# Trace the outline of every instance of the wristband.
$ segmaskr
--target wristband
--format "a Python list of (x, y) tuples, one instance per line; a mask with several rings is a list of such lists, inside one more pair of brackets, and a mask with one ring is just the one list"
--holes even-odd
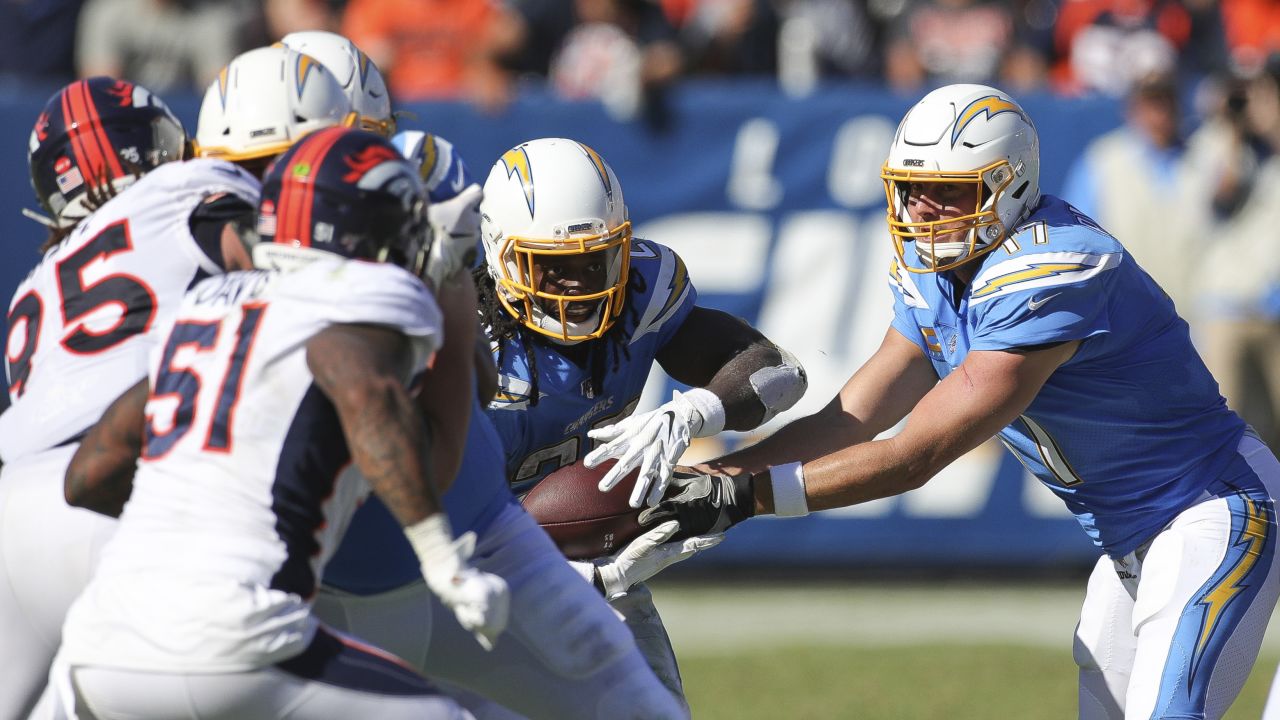
[(691, 428), (691, 434), (695, 437), (707, 437), (715, 435), (723, 430), (726, 422), (724, 405), (720, 397), (713, 392), (704, 388), (693, 388), (686, 392), (681, 394), (680, 398), (688, 402), (697, 412), (701, 419), (701, 424), (695, 428)]
[(805, 484), (802, 465), (799, 461), (776, 466), (771, 466), (769, 470), (773, 496), (774, 513), (780, 517), (802, 517), (809, 513), (805, 491)]
[(404, 532), (421, 565), (424, 577), (428, 580), (428, 586), (435, 587), (431, 584), (432, 576), (440, 578), (452, 578), (461, 568), (462, 564), (455, 547), (451, 527), (446, 515), (442, 512), (436, 512), (415, 524), (404, 528)]

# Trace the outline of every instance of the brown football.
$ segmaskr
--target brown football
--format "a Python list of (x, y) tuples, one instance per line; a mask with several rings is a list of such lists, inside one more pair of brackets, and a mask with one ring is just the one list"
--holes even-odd
[(587, 468), (580, 461), (552, 472), (522, 498), (523, 507), (549, 535), (568, 559), (589, 559), (613, 554), (643, 532), (637, 518), (641, 510), (629, 507), (628, 502), (639, 468), (633, 470), (608, 493), (599, 492), (598, 483), (615, 463), (610, 460), (595, 468)]

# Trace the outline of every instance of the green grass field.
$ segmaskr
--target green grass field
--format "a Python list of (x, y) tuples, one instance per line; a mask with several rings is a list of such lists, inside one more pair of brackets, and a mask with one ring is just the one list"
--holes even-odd
[[(1076, 717), (1076, 679), (1070, 641), (1083, 583), (993, 587), (979, 584), (733, 585), (656, 584), (653, 590), (679, 656), (687, 694), (696, 720), (821, 720), (852, 717), (864, 720), (1068, 719)], [(1233, 720), (1259, 719), (1280, 654), (1280, 629), (1269, 636), (1246, 687), (1226, 718)]]
[[(935, 644), (897, 647), (855, 647), (785, 646), (724, 655), (691, 654), (680, 661), (690, 705), (697, 720), (828, 720), (835, 718), (858, 718), (864, 720), (989, 720), (993, 719), (1056, 720), (1075, 718), (1075, 668), (1068, 648), (1055, 649), (1012, 646)], [(1235, 720), (1258, 720), (1278, 657), (1263, 657), (1227, 718)]]

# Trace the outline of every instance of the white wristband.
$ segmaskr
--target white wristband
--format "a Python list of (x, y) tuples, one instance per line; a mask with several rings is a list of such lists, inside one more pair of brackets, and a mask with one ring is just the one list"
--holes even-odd
[(404, 532), (421, 565), (424, 576), (428, 581), (428, 585), (432, 587), (433, 576), (442, 579), (452, 578), (461, 568), (462, 562), (458, 555), (449, 521), (444, 512), (437, 512), (415, 524), (404, 528)]
[(805, 491), (805, 486), (802, 463), (793, 462), (776, 466), (771, 466), (769, 470), (773, 494), (774, 513), (780, 517), (802, 517), (809, 513)]
[(726, 422), (723, 401), (713, 392), (704, 388), (693, 388), (679, 395), (685, 400), (698, 412), (702, 420), (701, 426), (693, 429), (692, 436), (697, 437), (707, 437), (715, 435), (723, 430)]

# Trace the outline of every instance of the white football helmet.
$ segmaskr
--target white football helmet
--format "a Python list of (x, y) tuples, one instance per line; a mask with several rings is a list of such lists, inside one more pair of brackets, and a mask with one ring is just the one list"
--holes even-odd
[(395, 132), (395, 121), (392, 112), (389, 93), (383, 76), (369, 57), (347, 38), (335, 33), (323, 31), (305, 31), (286, 34), (280, 42), (283, 46), (311, 56), (325, 66), (338, 80), (359, 118), (360, 127), (377, 133), (390, 138)]
[[(498, 297), (508, 312), (530, 329), (567, 345), (598, 337), (608, 331), (622, 311), (629, 270), (631, 226), (619, 181), (613, 171), (593, 149), (579, 142), (561, 138), (545, 138), (527, 142), (509, 150), (494, 164), (484, 185), (481, 206), (481, 234), (489, 273), (496, 283)], [(597, 254), (604, 263), (606, 280), (600, 289), (583, 295), (561, 295), (539, 291), (535, 286), (533, 268), (553, 256)], [(566, 305), (597, 301), (595, 312), (585, 320), (571, 322), (566, 315)]]
[[(932, 91), (909, 110), (899, 125), (882, 171), (888, 202), (887, 222), (899, 257), (904, 259), (903, 266), (913, 272), (933, 272), (952, 269), (998, 247), (1039, 202), (1039, 146), (1037, 130), (1023, 109), (1003, 91), (982, 85), (954, 84)], [(973, 212), (960, 217), (926, 222), (912, 222), (906, 207), (910, 184), (926, 182), (979, 185), (978, 200)], [(912, 243), (926, 266), (921, 270), (904, 261), (905, 243)], [(967, 230), (959, 241), (944, 241), (939, 238), (956, 235), (956, 229)]]
[(354, 124), (356, 116), (338, 80), (315, 58), (281, 46), (252, 49), (236, 57), (220, 73), (207, 90), (200, 109), (196, 136), (197, 156), (221, 158), (235, 162), (272, 157), (283, 152), (308, 133), (326, 127)]

